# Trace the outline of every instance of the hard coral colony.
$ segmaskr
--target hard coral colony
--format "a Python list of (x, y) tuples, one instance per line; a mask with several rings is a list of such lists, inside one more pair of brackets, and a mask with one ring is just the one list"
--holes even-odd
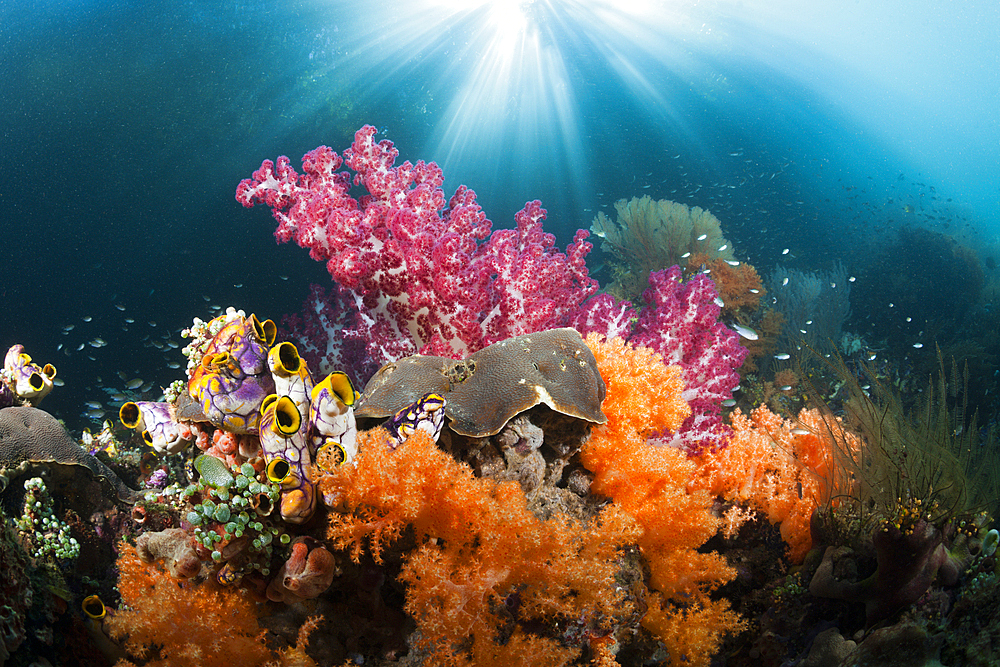
[[(724, 417), (747, 353), (720, 317), (724, 305), (709, 274), (652, 265), (641, 309), (597, 290), (586, 269), (587, 232), (579, 231), (564, 255), (540, 226), (546, 211), (531, 201), (516, 216), (516, 230), (494, 230), (464, 185), (445, 205), (441, 170), (431, 162), (395, 166), (396, 149), (366, 125), (342, 157), (325, 146), (306, 154), (300, 175), (285, 157), (266, 162), (236, 190), (240, 203), (272, 207), (279, 241), (295, 240), (326, 265), (336, 284), (327, 303), (315, 288), (308, 312), (293, 321), (295, 343), (279, 340), (275, 323), (233, 309), (186, 329), (187, 378), (168, 388), (165, 402), (125, 402), (119, 417), (165, 463), (142, 473), (146, 488), (136, 493), (33, 406), (0, 409), (0, 479), (23, 499), (17, 546), (4, 536), (0, 553), (20, 579), (4, 589), (4, 649), (13, 653), (24, 640), (28, 605), (7, 600), (30, 586), (25, 570), (81, 558), (82, 520), (43, 479), (68, 466), (110, 485), (105, 494), (135, 505), (127, 513), (97, 513), (105, 547), (118, 553), (116, 586), (80, 579), (56, 588), (91, 594), (77, 616), (107, 660), (150, 665), (385, 664), (409, 657), (428, 664), (710, 664), (725, 642), (780, 615), (779, 602), (759, 621), (731, 594), (745, 576), (741, 561), (725, 549), (740, 535), (766, 544), (772, 523), (785, 543), (772, 558), (813, 572), (812, 594), (866, 604), (870, 620), (881, 621), (919, 598), (958, 561), (982, 568), (992, 553), (978, 547), (982, 518), (973, 527), (897, 511), (891, 523), (875, 520), (879, 572), (868, 582), (841, 582), (834, 575), (833, 541), (816, 523), (857, 491), (865, 466), (854, 466), (870, 443), (819, 406), (786, 420), (762, 407)], [(8, 353), (2, 384), (9, 404), (37, 403), (51, 387), (54, 367), (38, 368), (18, 345)], [(760, 289), (753, 267), (729, 276), (725, 291), (746, 314), (757, 300), (740, 301), (739, 280)], [(315, 351), (337, 369), (318, 382), (299, 349)], [(918, 541), (927, 558), (907, 568), (899, 548)], [(6, 482), (40, 470), (17, 488)], [(895, 581), (908, 591), (902, 596), (887, 593)], [(357, 393), (349, 377), (371, 380)], [(369, 194), (351, 198), (351, 182)]]

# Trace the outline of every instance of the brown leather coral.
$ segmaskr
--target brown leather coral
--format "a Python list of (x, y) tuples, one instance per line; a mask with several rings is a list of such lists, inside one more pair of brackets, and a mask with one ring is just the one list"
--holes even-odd
[(416, 355), (386, 365), (369, 381), (355, 411), (357, 419), (387, 417), (418, 400), (428, 392), (436, 392), (446, 399), (445, 411), (452, 431), (471, 437), (483, 437), (496, 434), (514, 416), (539, 404), (544, 404), (563, 414), (600, 424), (608, 421), (600, 408), (606, 392), (605, 384), (598, 371), (593, 353), (574, 328), (562, 328), (510, 338), (482, 349), (463, 360)]
[(7, 482), (34, 465), (71, 467), (78, 466), (88, 468), (94, 477), (105, 479), (121, 501), (133, 503), (141, 497), (141, 493), (126, 486), (110, 468), (82, 448), (73, 438), (62, 424), (47, 412), (33, 407), (7, 407), (0, 410), (0, 491), (6, 488)]

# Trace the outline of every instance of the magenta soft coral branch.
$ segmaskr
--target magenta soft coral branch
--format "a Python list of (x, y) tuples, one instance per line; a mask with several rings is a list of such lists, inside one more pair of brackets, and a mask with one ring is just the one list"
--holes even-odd
[[(509, 337), (560, 326), (599, 286), (587, 273), (585, 258), (591, 248), (585, 231), (578, 231), (565, 255), (556, 248), (554, 236), (541, 231), (545, 212), (537, 201), (530, 202), (515, 216), (517, 229), (493, 231), (472, 190), (461, 186), (445, 205), (442, 171), (435, 163), (395, 164), (398, 152), (388, 140), (374, 142), (375, 128), (367, 125), (357, 132), (352, 146), (340, 156), (325, 145), (305, 154), (300, 175), (283, 155), (276, 164), (266, 159), (252, 177), (241, 182), (236, 197), (247, 208), (261, 202), (271, 208), (278, 225), (274, 235), (280, 243), (292, 240), (309, 250), (311, 258), (325, 262), (330, 275), (353, 295), (358, 312), (344, 332), (345, 337), (364, 340), (374, 361), (382, 363), (416, 352), (458, 357)], [(356, 184), (368, 192), (358, 200), (349, 195), (352, 178)]]

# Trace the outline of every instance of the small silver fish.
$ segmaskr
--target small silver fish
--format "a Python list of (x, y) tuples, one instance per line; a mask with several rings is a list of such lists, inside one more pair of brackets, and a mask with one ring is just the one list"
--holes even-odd
[(721, 405), (724, 407), (732, 407), (736, 405), (737, 401), (734, 399), (727, 399), (723, 401), (722, 401)]
[(783, 255), (787, 255), (789, 253), (789, 249), (788, 248), (784, 248), (781, 254)]
[(83, 322), (88, 322), (92, 321), (92, 317), (90, 316), (85, 316), (81, 318)]
[(923, 344), (921, 343), (915, 343), (914, 345), (913, 343), (913, 348), (919, 349), (923, 347)]
[(782, 353), (780, 354), (774, 355), (774, 358), (778, 360), (786, 360), (790, 359), (790, 354), (786, 353)]
[(784, 392), (785, 391), (789, 391), (793, 388), (792, 387), (791, 385), (786, 385), (781, 387), (780, 386), (779, 390)]
[(125, 385), (127, 389), (133, 390), (141, 387), (144, 381), (140, 378), (135, 378), (128, 381)]
[(696, 239), (699, 241), (703, 241), (707, 239), (707, 234), (702, 234)]
[(788, 284), (789, 280), (789, 277), (788, 279), (787, 277), (783, 279), (782, 286), (786, 286)]
[(726, 250), (728, 248), (728, 244), (723, 244), (722, 246), (718, 248), (718, 252), (722, 252)]
[(126, 309), (124, 305), (120, 304), (115, 304), (115, 306), (118, 310), (123, 311)]
[(742, 337), (746, 339), (751, 341), (758, 340), (759, 336), (757, 332), (751, 328), (744, 326), (740, 324), (734, 324), (733, 329)]

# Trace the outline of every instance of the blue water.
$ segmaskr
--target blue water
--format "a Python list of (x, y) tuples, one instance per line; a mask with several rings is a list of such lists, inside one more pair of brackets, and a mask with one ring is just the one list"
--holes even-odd
[[(101, 401), (127, 377), (163, 385), (183, 375), (166, 364), (184, 361), (178, 350), (164, 346), (196, 315), (208, 320), (210, 305), (233, 306), (274, 319), (298, 309), (312, 282), (328, 282), (326, 271), (295, 246), (275, 246), (268, 210), (244, 210), (233, 200), (234, 187), (265, 159), (288, 154), (296, 167), (302, 154), (322, 143), (342, 151), (362, 124), (373, 124), (395, 143), (403, 159), (437, 161), (444, 167), (449, 194), (461, 182), (475, 189), (495, 227), (508, 227), (525, 200), (541, 199), (561, 245), (619, 198), (647, 195), (703, 206), (720, 218), (739, 255), (766, 273), (779, 264), (802, 270), (827, 270), (838, 260), (871, 282), (893, 267), (871, 267), (871, 257), (902, 225), (947, 233), (982, 257), (990, 280), (1000, 253), (1000, 10), (992, 1), (896, 0), (880, 3), (796, 2), (431, 2), (38, 2), (0, 1), (0, 153), (5, 171), (0, 179), (0, 263), (0, 348), (20, 341), (39, 363), (54, 362), (64, 383), (43, 406), (77, 424), (85, 401)], [(602, 281), (600, 251), (590, 263)]]

